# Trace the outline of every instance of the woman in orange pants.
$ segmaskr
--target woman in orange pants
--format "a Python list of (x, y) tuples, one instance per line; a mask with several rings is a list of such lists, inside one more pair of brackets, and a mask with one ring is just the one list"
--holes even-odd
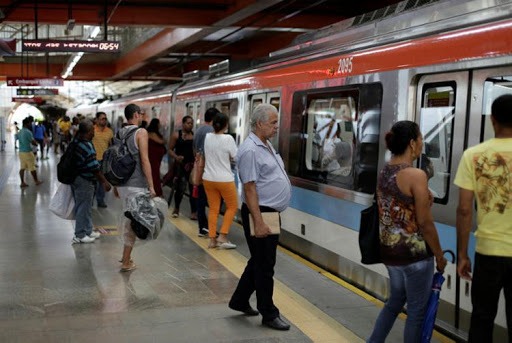
[[(226, 239), (238, 207), (237, 192), (231, 167), (231, 162), (234, 161), (237, 151), (236, 143), (231, 135), (224, 134), (228, 124), (228, 116), (222, 113), (218, 113), (214, 118), (212, 122), (214, 133), (207, 133), (204, 146), (205, 162), (205, 167), (203, 177), (203, 183), (207, 197), (209, 206), (209, 212), (208, 219), (210, 243), (208, 248), (233, 249), (237, 246)], [(218, 238), (216, 238), (216, 231), (221, 199), (223, 199), (226, 205), (226, 209), (224, 218)]]

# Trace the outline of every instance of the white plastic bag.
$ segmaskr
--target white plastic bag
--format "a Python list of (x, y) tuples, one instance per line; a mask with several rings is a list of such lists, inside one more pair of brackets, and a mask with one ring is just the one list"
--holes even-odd
[(60, 183), (55, 193), (50, 201), (49, 208), (51, 212), (52, 212), (61, 218), (69, 220), (75, 220), (74, 211), (75, 203), (72, 190), (70, 185)]

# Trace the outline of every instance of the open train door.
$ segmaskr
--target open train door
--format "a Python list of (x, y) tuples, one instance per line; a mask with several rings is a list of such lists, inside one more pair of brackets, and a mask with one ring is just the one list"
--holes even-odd
[[(465, 148), (465, 137), (467, 137), (468, 107), (468, 89), (469, 71), (424, 75), (419, 79), (416, 98), (416, 121), (420, 127), (423, 137), (424, 144), (423, 153), (418, 166), (430, 171), (429, 176), (429, 188), (434, 197), (434, 203), (432, 210), (441, 241), (446, 245), (456, 240), (455, 215), (458, 202), (458, 189), (453, 184), (458, 165)], [(459, 332), (460, 316), (460, 303), (464, 302), (463, 308), (467, 308), (466, 298), (460, 291), (460, 281), (456, 272), (456, 264), (449, 263), (445, 271), (446, 282), (442, 294), (442, 299), (437, 324), (441, 326), (446, 325), (446, 329), (452, 333)], [(457, 250), (454, 246), (448, 247), (443, 245), (444, 249), (450, 248)], [(466, 334), (462, 331), (462, 338)]]
[[(469, 113), (470, 118), (468, 125), (467, 147), (474, 146), (495, 136), (491, 121), (491, 106), (495, 99), (502, 95), (508, 94), (512, 94), (512, 66), (496, 68), (479, 69), (472, 72), (471, 83), (471, 95)], [(507, 328), (505, 304), (505, 298), (502, 290), (500, 296), (497, 315), (495, 319), (494, 334), (494, 342), (500, 342), (507, 341)], [(510, 178), (510, 172), (505, 169), (496, 169), (505, 171), (501, 176), (506, 178)], [(470, 251), (470, 257), (474, 267), (474, 259)], [(470, 294), (467, 294), (469, 302)]]

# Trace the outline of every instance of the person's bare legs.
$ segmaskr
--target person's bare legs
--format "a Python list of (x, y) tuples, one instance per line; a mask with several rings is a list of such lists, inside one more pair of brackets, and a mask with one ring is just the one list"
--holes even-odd
[(121, 261), (122, 265), (121, 266), (121, 271), (129, 271), (135, 269), (136, 266), (131, 258), (131, 253), (133, 249), (134, 243), (135, 245), (136, 236), (130, 226), (130, 221), (126, 221), (125, 225), (124, 240), (123, 253)]
[(31, 172), (32, 176), (36, 185), (39, 185), (43, 183), (43, 182), (38, 179), (36, 170), (32, 171)]
[(25, 169), (20, 169), (19, 173), (21, 182), (20, 187), (26, 187), (29, 185), (24, 182), (24, 177)]

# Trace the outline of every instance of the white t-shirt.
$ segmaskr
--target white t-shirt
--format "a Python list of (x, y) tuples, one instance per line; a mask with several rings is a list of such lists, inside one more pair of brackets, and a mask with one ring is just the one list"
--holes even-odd
[(234, 181), (234, 176), (231, 167), (231, 159), (234, 160), (237, 153), (237, 149), (236, 144), (232, 136), (224, 134), (207, 133), (205, 140), (204, 148), (205, 160), (205, 168), (203, 176), (203, 180), (218, 182), (229, 182)]

